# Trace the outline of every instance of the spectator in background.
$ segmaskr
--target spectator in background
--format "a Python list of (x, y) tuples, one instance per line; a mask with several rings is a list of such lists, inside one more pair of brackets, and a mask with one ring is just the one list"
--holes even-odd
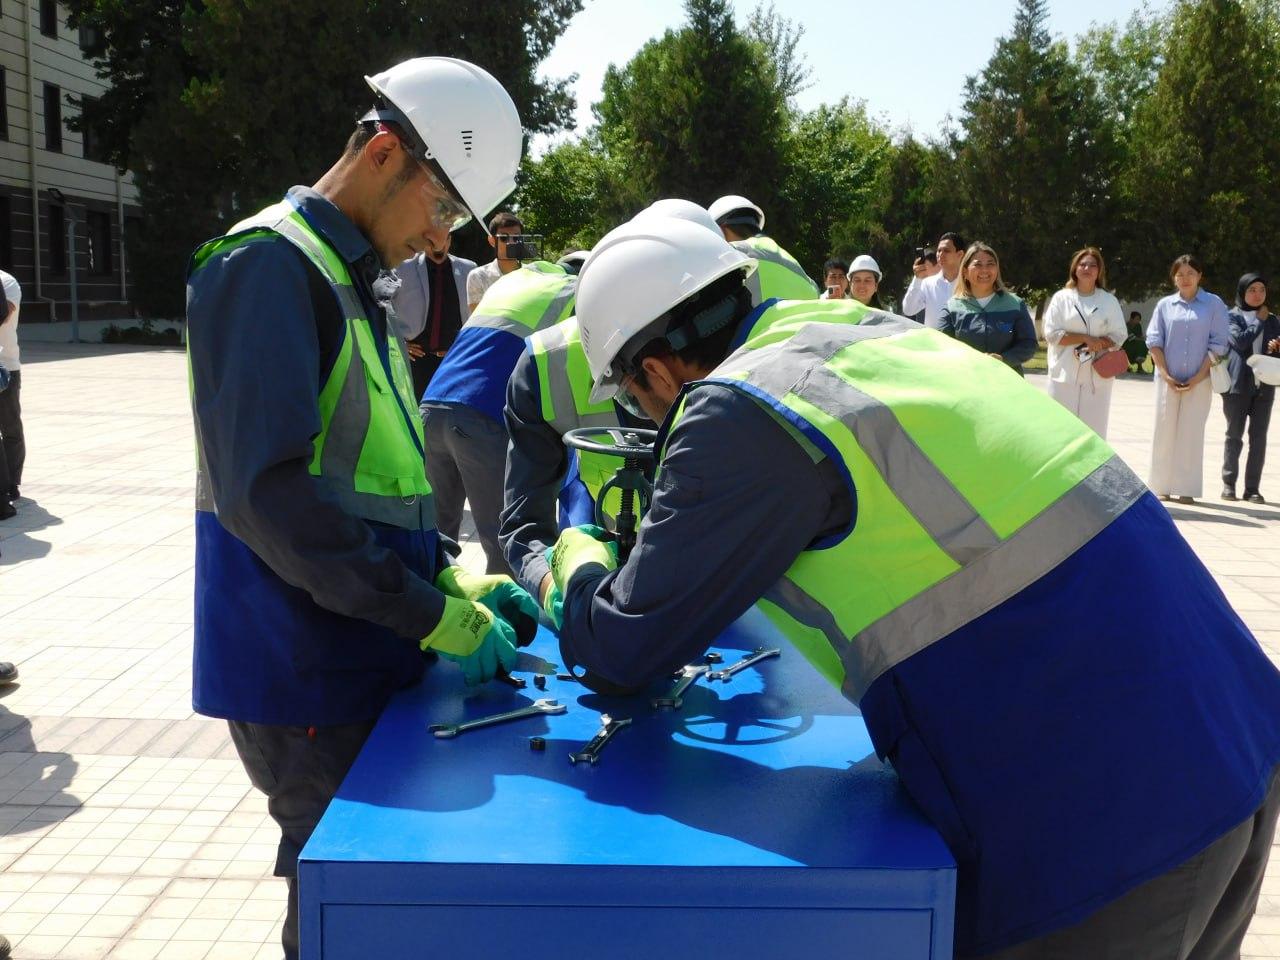
[(1229, 348), (1229, 330), (1226, 305), (1219, 297), (1200, 288), (1203, 270), (1199, 259), (1190, 254), (1179, 256), (1170, 267), (1170, 277), (1178, 291), (1158, 301), (1147, 330), (1146, 341), (1156, 368), (1155, 423), (1149, 486), (1161, 499), (1189, 503), (1202, 494), (1203, 451), (1204, 431), (1212, 396), (1209, 375), (1211, 355), (1224, 356)]
[(824, 290), (818, 299), (844, 299), (850, 297), (849, 281), (847, 274), (849, 267), (848, 263), (842, 260), (833, 258), (826, 261), (823, 268), (824, 274)]
[(521, 220), (512, 213), (503, 211), (493, 216), (490, 221), (488, 243), (495, 251), (495, 260), (475, 268), (469, 273), (466, 283), (466, 295), (469, 314), (473, 312), (487, 290), (500, 277), (521, 268), (521, 261), (517, 258), (508, 257), (507, 242), (521, 236), (524, 228)]
[(1139, 311), (1134, 310), (1129, 313), (1127, 328), (1127, 336), (1124, 347), (1131, 369), (1140, 372), (1143, 364), (1149, 358), (1149, 350), (1145, 341), (1145, 332), (1142, 315)]
[(912, 267), (914, 276), (903, 298), (902, 313), (913, 317), (923, 312), (923, 321), (926, 325), (937, 328), (943, 311), (956, 289), (965, 242), (961, 236), (953, 231), (942, 235), (936, 247), (936, 273), (923, 255), (916, 259)]
[(1071, 260), (1067, 285), (1054, 294), (1045, 310), (1044, 330), (1048, 348), (1049, 394), (1093, 429), (1102, 437), (1106, 437), (1113, 378), (1100, 376), (1094, 370), (1092, 360), (1103, 353), (1120, 348), (1126, 340), (1127, 330), (1119, 301), (1106, 290), (1106, 268), (1102, 254), (1096, 247), (1086, 247), (1076, 252)]
[(399, 331), (406, 340), (414, 384), (414, 395), (420, 402), (448, 347), (452, 344), (469, 312), (467, 304), (467, 278), (476, 267), (474, 261), (449, 254), (452, 234), (447, 234), (442, 249), (429, 246), (427, 250), (400, 264), (394, 271), (401, 282), (391, 301)]
[(1240, 455), (1247, 426), (1249, 450), (1245, 471), (1243, 499), (1256, 503), (1266, 503), (1259, 489), (1266, 452), (1267, 434), (1276, 387), (1258, 382), (1247, 360), (1255, 354), (1280, 355), (1280, 319), (1270, 313), (1267, 303), (1267, 281), (1258, 273), (1248, 273), (1240, 278), (1235, 306), (1228, 314), (1230, 349), (1227, 359), (1232, 386), (1223, 394), (1223, 408), (1227, 424), (1222, 473), (1223, 481), (1222, 500), (1236, 501), (1236, 485)]
[(21, 299), (21, 288), (14, 276), (0, 270), (0, 282), (3, 286), (5, 303), (3, 317), (0, 321), (0, 363), (9, 372), (9, 386), (0, 393), (0, 519), (7, 519), (17, 514), (14, 502), (18, 500), (26, 452), (20, 405), (21, 371), (18, 328)]
[(870, 255), (864, 254), (857, 256), (848, 270), (849, 296), (865, 305), (878, 309), (883, 309), (878, 293), (878, 288), (882, 274), (877, 262)]
[(945, 304), (937, 325), (943, 332), (1003, 362), (1022, 376), (1022, 363), (1034, 356), (1038, 343), (1031, 317), (1023, 301), (1005, 289), (1000, 278), (999, 260), (993, 248), (978, 240), (970, 245), (960, 261), (955, 295)]

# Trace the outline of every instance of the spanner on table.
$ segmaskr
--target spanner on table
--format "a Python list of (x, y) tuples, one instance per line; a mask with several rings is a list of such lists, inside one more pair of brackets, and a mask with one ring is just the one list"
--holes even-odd
[(615, 720), (607, 714), (601, 714), (602, 725), (595, 735), (584, 747), (581, 751), (571, 753), (569, 757), (572, 764), (576, 764), (581, 761), (595, 765), (598, 761), (600, 752), (617, 731), (633, 723), (630, 718)]
[(689, 686), (702, 674), (708, 674), (711, 668), (709, 664), (691, 664), (682, 668), (679, 672), (679, 678), (666, 696), (653, 699), (651, 702), (654, 709), (679, 709), (682, 704), (682, 696)]
[(538, 699), (527, 707), (457, 724), (431, 724), (429, 730), (438, 738), (452, 738), (466, 731), (509, 721), (540, 715), (562, 714), (566, 712), (567, 706), (559, 704), (556, 699)]
[(759, 648), (751, 654), (746, 656), (729, 666), (719, 670), (709, 671), (706, 676), (709, 682), (717, 680), (724, 682), (729, 682), (734, 674), (765, 659), (776, 657), (780, 656), (780, 648)]

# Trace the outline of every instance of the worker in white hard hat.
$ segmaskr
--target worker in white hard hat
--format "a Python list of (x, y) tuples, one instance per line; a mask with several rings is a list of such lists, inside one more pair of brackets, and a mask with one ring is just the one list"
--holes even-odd
[(760, 207), (745, 197), (736, 195), (719, 197), (709, 208), (709, 214), (720, 228), (725, 239), (748, 256), (759, 261), (759, 267), (750, 283), (759, 300), (775, 298), (785, 300), (817, 298), (820, 291), (795, 258), (771, 237), (764, 234), (765, 214)]
[[(589, 399), (591, 381), (575, 317), (570, 319), (530, 336), (509, 380), (504, 418), (509, 439), (504, 487), (504, 502), (499, 537), (508, 563), (517, 581), (541, 600), (547, 601), (551, 580), (544, 554), (565, 526), (594, 522), (596, 503), (601, 490), (622, 461), (605, 455), (572, 450), (561, 439), (571, 430), (584, 428), (655, 427), (638, 408), (627, 409), (610, 399), (594, 404)], [(720, 229), (705, 208), (686, 199), (663, 198), (640, 211), (633, 220), (670, 217), (696, 224), (717, 237)], [(610, 515), (618, 494), (607, 495), (604, 510)]]
[(868, 306), (878, 309), (882, 307), (878, 294), (878, 289), (882, 276), (881, 270), (875, 259), (869, 255), (863, 254), (854, 259), (848, 270), (849, 296)]
[[(1148, 488), (1091, 428), (1004, 366), (921, 324), (844, 299), (750, 304), (744, 254), (692, 224), (657, 219), (626, 225), (601, 238), (581, 274), (576, 308), (596, 403), (626, 392), (659, 424), (656, 492), (626, 563), (595, 529), (565, 529), (549, 553), (554, 591), (561, 596), (560, 659), (594, 690), (659, 688), (753, 605), (815, 669), (861, 709), (874, 747), (947, 843), (958, 864), (953, 952), (963, 958), (1235, 957), (1259, 898), (1280, 806), (1280, 675)], [(1128, 578), (1123, 594), (1088, 590), (1099, 570), (1124, 568)]]
[(436, 530), (431, 489), (424, 472), (423, 433), (404, 350), (374, 287), (381, 271), (444, 241), (449, 232), (492, 211), (513, 189), (523, 140), (520, 121), (510, 96), (489, 73), (462, 60), (433, 57), (407, 60), (367, 79), (376, 106), (359, 121), (337, 162), (311, 187), (293, 186), (283, 199), (196, 249), (187, 277), (188, 343), (198, 456), (193, 695), (196, 712), (225, 719), (250, 779), (268, 797), (268, 809), (282, 831), (274, 872), (290, 881), (282, 941), (286, 958), (298, 957), (296, 859), (391, 695), (422, 676), (425, 651), (456, 662), (468, 683), (479, 683), (514, 665), (516, 645), (536, 631), (537, 604), (508, 578), (472, 576), (453, 564)]

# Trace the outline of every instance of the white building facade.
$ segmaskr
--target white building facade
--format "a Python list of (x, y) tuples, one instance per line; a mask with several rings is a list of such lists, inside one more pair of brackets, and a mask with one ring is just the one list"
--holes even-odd
[(132, 316), (130, 270), (124, 238), (142, 224), (132, 175), (105, 162), (91, 132), (72, 131), (67, 122), (78, 114), (80, 99), (100, 96), (106, 89), (85, 52), (95, 39), (67, 27), (67, 10), (53, 0), (0, 0), (0, 267), (14, 275), (23, 286), (23, 321), (66, 320), (71, 317), (71, 273), (74, 268), (80, 319), (110, 319)]

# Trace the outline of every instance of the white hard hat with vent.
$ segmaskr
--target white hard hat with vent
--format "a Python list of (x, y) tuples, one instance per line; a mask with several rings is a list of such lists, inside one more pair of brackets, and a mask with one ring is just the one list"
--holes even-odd
[[(640, 216), (608, 233), (596, 246), (580, 274), (576, 307), (582, 342), (593, 381), (590, 401), (599, 402), (614, 396), (624, 375), (620, 355), (626, 345), (665, 317), (668, 311), (718, 279), (736, 270), (751, 271), (756, 262), (727, 243), (720, 234), (682, 218), (652, 216)], [(655, 329), (653, 337), (663, 336), (665, 329)]]
[(674, 217), (704, 226), (718, 237), (722, 235), (718, 225), (706, 208), (689, 200), (676, 198), (665, 198), (654, 202), (636, 215), (632, 222), (645, 217), (654, 216)]
[[(765, 212), (757, 205), (745, 197), (738, 195), (728, 195), (719, 198), (710, 205), (709, 212), (713, 220), (722, 226), (749, 225), (753, 226), (758, 230), (763, 230), (765, 223)], [(729, 215), (745, 210), (753, 211), (755, 215), (741, 214), (733, 218)]]
[(523, 133), (518, 113), (510, 95), (491, 74), (470, 62), (446, 57), (423, 57), (406, 60), (365, 80), (382, 101), (370, 118), (396, 121), (406, 133), (420, 140), (410, 148), (416, 158), (443, 173), (444, 185), (452, 189), (478, 222), (512, 193), (522, 151)]
[(869, 255), (864, 254), (856, 257), (848, 269), (847, 275), (850, 280), (855, 272), (868, 271), (874, 273), (878, 283), (882, 277), (882, 272), (876, 260)]

